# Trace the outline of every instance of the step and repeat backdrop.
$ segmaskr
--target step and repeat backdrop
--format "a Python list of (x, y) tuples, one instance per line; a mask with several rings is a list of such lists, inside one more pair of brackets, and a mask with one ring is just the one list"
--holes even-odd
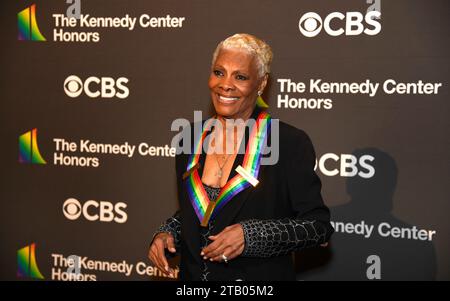
[[(19, 1), (1, 2), (1, 109), (0, 127), (2, 146), (0, 233), (0, 280), (175, 280), (163, 276), (147, 258), (148, 245), (156, 228), (177, 209), (173, 148), (170, 143), (178, 128), (172, 130), (172, 122), (177, 119), (193, 120), (195, 111), (201, 111), (203, 118), (210, 116), (212, 111), (207, 84), (213, 51), (220, 41), (235, 33), (252, 33), (270, 44), (274, 53), (270, 83), (263, 95), (273, 116), (304, 130), (310, 135), (317, 153), (316, 171), (323, 183), (323, 196), (332, 213), (332, 221), (336, 232), (329, 247), (294, 253), (299, 280), (450, 280), (449, 211), (450, 184), (449, 157), (449, 34), (449, 1), (393, 1), (359, 0), (337, 1), (310, 0), (284, 1), (262, 0), (235, 1), (171, 0), (159, 1), (83, 0)], [(178, 260), (171, 258), (172, 267), (178, 269)]]

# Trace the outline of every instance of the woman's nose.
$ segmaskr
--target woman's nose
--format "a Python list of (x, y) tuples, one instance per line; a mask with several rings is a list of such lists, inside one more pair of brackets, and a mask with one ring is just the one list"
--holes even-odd
[(223, 90), (225, 91), (229, 91), (234, 89), (234, 85), (231, 79), (232, 78), (227, 77), (223, 77), (221, 82), (220, 83), (219, 87)]

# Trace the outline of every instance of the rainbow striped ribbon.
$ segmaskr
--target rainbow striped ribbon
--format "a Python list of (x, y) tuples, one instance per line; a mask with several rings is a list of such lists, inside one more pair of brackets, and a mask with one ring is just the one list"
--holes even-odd
[[(251, 185), (243, 176), (239, 173), (229, 180), (221, 190), (217, 198), (214, 202), (210, 201), (202, 183), (197, 168), (202, 148), (203, 142), (206, 136), (208, 127), (206, 126), (202, 134), (198, 140), (195, 146), (194, 152), (189, 159), (186, 173), (188, 173), (186, 184), (187, 190), (191, 203), (202, 226), (206, 227), (210, 219), (214, 219), (220, 210), (236, 195)], [(258, 178), (262, 149), (265, 143), (271, 120), (270, 116), (267, 112), (263, 111), (258, 116), (255, 124), (252, 129), (242, 166), (248, 173), (256, 179)]]

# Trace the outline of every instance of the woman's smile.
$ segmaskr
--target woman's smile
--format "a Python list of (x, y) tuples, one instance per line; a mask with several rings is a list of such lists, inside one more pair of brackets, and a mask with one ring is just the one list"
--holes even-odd
[(227, 96), (217, 93), (217, 99), (220, 103), (225, 105), (234, 104), (241, 99), (239, 98), (241, 97), (231, 96)]

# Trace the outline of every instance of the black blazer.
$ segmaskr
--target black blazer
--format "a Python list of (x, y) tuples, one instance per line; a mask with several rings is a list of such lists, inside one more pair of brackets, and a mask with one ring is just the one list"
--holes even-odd
[[(251, 219), (270, 219), (297, 218), (320, 221), (328, 228), (327, 241), (333, 230), (329, 222), (330, 216), (328, 208), (324, 205), (321, 195), (321, 182), (314, 171), (315, 159), (315, 153), (311, 141), (305, 132), (280, 121), (279, 126), (279, 159), (277, 165), (261, 165), (258, 179), (260, 183), (255, 187), (251, 186), (238, 194), (227, 204), (222, 208), (214, 222), (214, 228), (211, 235), (215, 235), (228, 226), (243, 221)], [(176, 170), (179, 202), (181, 218), (180, 265), (180, 280), (200, 280), (204, 261), (200, 255), (201, 250), (199, 228), (199, 221), (191, 205), (182, 176), (186, 170), (189, 154), (181, 154), (176, 156)], [(295, 274), (292, 254), (269, 258), (248, 258), (240, 256), (230, 261), (226, 264), (222, 263), (208, 262), (209, 280), (295, 280)], [(237, 154), (229, 179), (236, 175), (235, 168), (243, 162), (244, 154)], [(206, 156), (204, 151), (200, 157), (201, 166), (198, 173), (201, 177)], [(251, 117), (255, 118), (260, 111), (256, 109)], [(269, 144), (272, 138), (269, 134), (268, 138)]]

